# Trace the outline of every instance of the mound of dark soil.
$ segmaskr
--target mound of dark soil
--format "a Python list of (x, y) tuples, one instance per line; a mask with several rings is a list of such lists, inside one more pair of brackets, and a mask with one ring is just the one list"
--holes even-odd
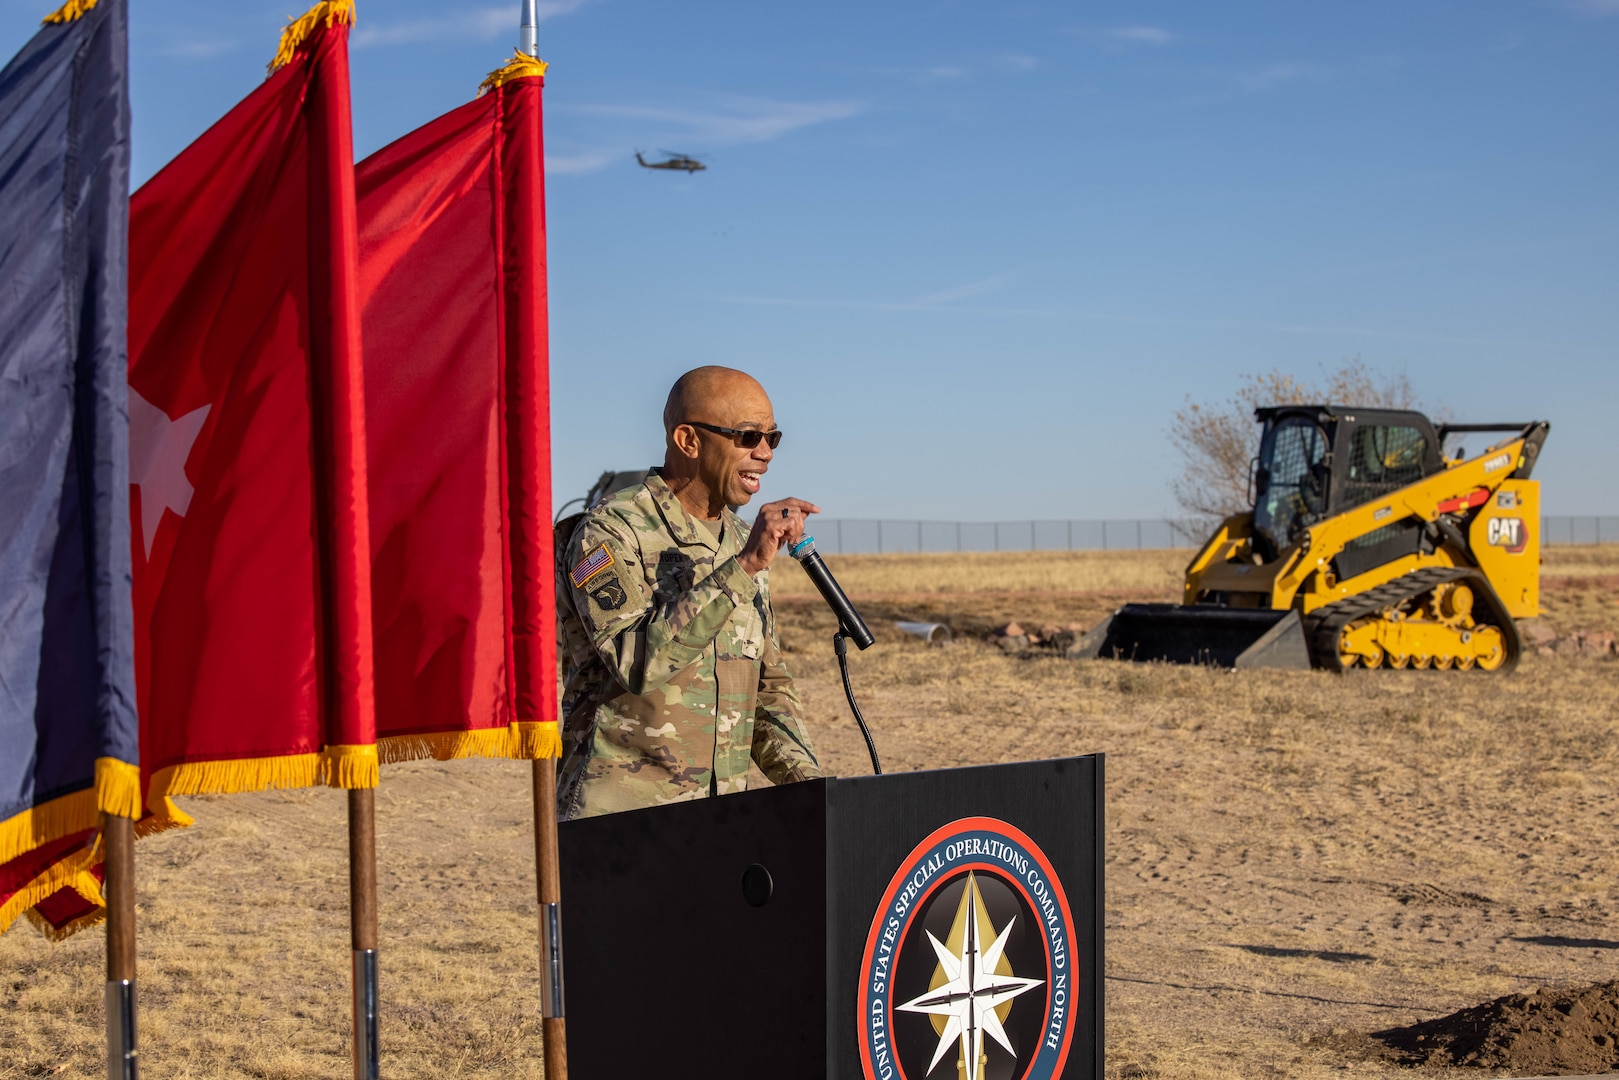
[(1598, 1074), (1619, 1070), (1619, 981), (1560, 991), (1548, 989), (1500, 998), (1441, 1018), (1405, 1027), (1372, 1033), (1372, 1038), (1393, 1051), (1388, 1057), (1406, 1066), (1458, 1065), (1507, 1070), (1517, 1076)]

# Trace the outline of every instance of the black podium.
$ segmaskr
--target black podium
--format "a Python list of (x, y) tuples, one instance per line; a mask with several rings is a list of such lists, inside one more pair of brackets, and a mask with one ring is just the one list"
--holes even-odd
[(573, 1080), (670, 1077), (875, 1080), (1039, 1080), (1103, 1076), (1103, 756), (817, 781), (564, 823), (560, 828), (568, 1052)]

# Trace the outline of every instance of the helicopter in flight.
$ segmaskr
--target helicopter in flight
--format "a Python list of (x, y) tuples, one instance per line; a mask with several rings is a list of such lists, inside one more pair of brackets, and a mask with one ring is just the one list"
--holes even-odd
[(638, 163), (641, 167), (650, 169), (686, 171), (689, 175), (697, 171), (705, 171), (707, 167), (704, 163), (688, 155), (662, 151), (663, 154), (668, 155), (667, 160), (650, 162), (645, 159), (640, 151), (636, 151), (635, 156)]

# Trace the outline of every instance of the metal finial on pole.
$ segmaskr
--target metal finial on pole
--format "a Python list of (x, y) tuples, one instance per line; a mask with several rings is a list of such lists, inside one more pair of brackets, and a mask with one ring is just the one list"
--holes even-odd
[(537, 58), (539, 54), (537, 38), (537, 5), (536, 0), (523, 0), (522, 20), (520, 26), (520, 50), (527, 55)]

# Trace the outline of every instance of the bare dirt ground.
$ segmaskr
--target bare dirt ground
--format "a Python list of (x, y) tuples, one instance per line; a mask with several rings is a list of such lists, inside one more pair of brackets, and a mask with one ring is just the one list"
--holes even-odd
[[(855, 684), (890, 771), (1100, 752), (1108, 753), (1107, 967), (1109, 1076), (1116, 1080), (1311, 1077), (1409, 1072), (1370, 1033), (1414, 1026), (1504, 995), (1619, 980), (1619, 795), (1619, 662), (1584, 656), (1530, 656), (1511, 677), (1442, 672), (1240, 673), (1065, 659), (1036, 650), (1007, 653), (975, 636), (1006, 620), (1089, 624), (1126, 599), (1175, 599), (1184, 552), (845, 557), (833, 565), (879, 635), (879, 647), (853, 658)], [(348, 955), (342, 794), (302, 790), (187, 801), (197, 826), (144, 840), (138, 846), (143, 1058), (152, 1077), (332, 1078), (348, 1075)], [(528, 766), (477, 761), (389, 767), (379, 793), (384, 1071), (392, 1077), (540, 1077)], [(52, 946), (21, 926), (0, 940), (0, 1079), (100, 1074), (102, 941), (95, 931)], [(778, 608), (824, 760), (835, 773), (867, 772), (864, 748), (846, 712), (829, 643), (832, 619), (792, 570), (777, 575)], [(1556, 632), (1619, 630), (1619, 548), (1548, 551), (1543, 621)], [(894, 618), (943, 618), (959, 635), (951, 648), (930, 648), (891, 629)], [(1507, 1075), (1500, 1069), (1431, 1064), (1425, 1077)]]

